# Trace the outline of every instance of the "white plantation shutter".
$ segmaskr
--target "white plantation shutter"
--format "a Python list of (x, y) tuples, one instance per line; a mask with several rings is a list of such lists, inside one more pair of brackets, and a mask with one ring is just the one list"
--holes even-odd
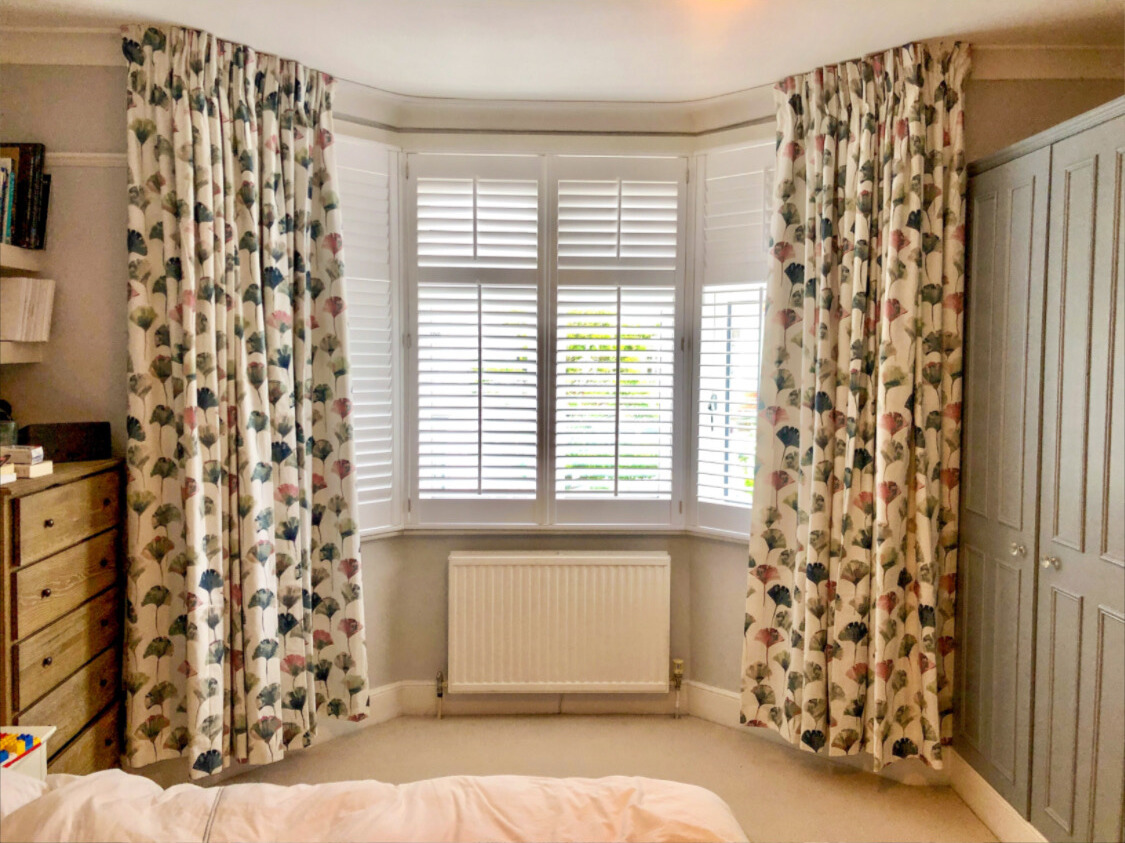
[(702, 221), (703, 239), (703, 284), (710, 285), (730, 283), (735, 284), (766, 280), (767, 266), (774, 158), (772, 144), (711, 153), (706, 156)]
[(761, 329), (765, 292), (765, 284), (717, 285), (704, 288), (698, 349), (699, 358), (697, 492), (698, 500), (749, 507), (752, 500), (753, 463), (761, 341)]
[(420, 176), (417, 181), (417, 225), (418, 265), (425, 267), (499, 267), (536, 268), (538, 252), (538, 182), (533, 179), (430, 178)]
[(761, 334), (765, 297), (774, 157), (772, 144), (709, 153), (702, 163), (700, 232), (701, 242), (696, 273), (701, 280), (698, 305), (695, 480), (696, 484), (696, 520), (700, 526), (744, 533), (749, 529), (748, 509), (752, 500), (758, 382), (760, 374)]
[(639, 268), (675, 270), (678, 241), (679, 186), (677, 181), (638, 181), (618, 178), (602, 180), (561, 179), (558, 183), (558, 267), (572, 269), (620, 269)]
[(539, 156), (501, 156), (417, 154), (409, 156), (409, 195), (412, 201), (415, 377), (413, 491), (410, 519), (417, 524), (481, 523), (486, 522), (526, 523), (536, 521), (539, 481), (539, 387), (540, 177), (543, 163)]
[(424, 283), (418, 286), (418, 485), (420, 498), (461, 498), (471, 496), (535, 498), (537, 472), (537, 292), (535, 286)]
[(355, 138), (336, 137), (348, 305), (347, 309), (353, 409), (350, 419), (355, 437), (356, 475), (361, 532), (369, 532), (396, 526), (400, 520), (397, 491), (398, 477), (395, 446), (397, 390), (396, 369), (397, 330), (396, 303), (393, 287), (393, 196), (397, 155), (387, 146)]
[(671, 496), (672, 485), (675, 330), (675, 289), (670, 287), (589, 287), (567, 286), (558, 289), (555, 433), (557, 497), (620, 497), (665, 499)]
[(686, 162), (681, 158), (559, 156), (553, 163), (553, 190), (557, 215), (553, 455), (555, 516), (558, 523), (668, 524), (673, 521), (672, 497), (677, 494), (676, 393), (682, 362), (677, 306), (683, 302), (683, 252)]

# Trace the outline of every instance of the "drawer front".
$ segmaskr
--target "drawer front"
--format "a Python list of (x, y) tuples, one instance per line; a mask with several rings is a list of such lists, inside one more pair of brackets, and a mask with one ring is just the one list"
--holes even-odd
[(41, 726), (54, 725), (57, 729), (50, 742), (53, 748), (61, 748), (74, 737), (118, 696), (121, 685), (119, 656), (117, 647), (111, 647), (81, 669), (41, 700), (19, 714), (17, 722), (21, 725)]
[(27, 708), (103, 650), (117, 642), (121, 623), (118, 589), (111, 589), (44, 629), (16, 644), (15, 649), (18, 668), (17, 707), (22, 710)]
[(15, 511), (18, 522), (18, 564), (24, 565), (71, 546), (117, 524), (119, 517), (120, 476), (117, 471), (110, 471), (42, 491), (14, 501)]
[(17, 569), (15, 574), (16, 607), (12, 633), (14, 638), (25, 638), (76, 608), (87, 600), (114, 584), (117, 578), (117, 530), (112, 530), (30, 566)]
[(79, 734), (70, 745), (54, 756), (48, 763), (48, 774), (58, 774), (83, 775), (118, 766), (120, 761), (119, 743), (120, 739), (120, 706), (116, 704)]

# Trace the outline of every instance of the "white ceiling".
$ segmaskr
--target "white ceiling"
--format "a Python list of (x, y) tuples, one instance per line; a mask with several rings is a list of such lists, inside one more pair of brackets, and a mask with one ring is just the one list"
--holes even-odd
[(209, 30), (217, 35), (286, 56), (352, 81), (409, 96), (496, 99), (671, 102), (702, 99), (769, 83), (789, 74), (915, 40), (957, 36), (982, 44), (1121, 45), (1125, 40), (1125, 0), (0, 0), (0, 24), (7, 26), (106, 26), (129, 22), (170, 22)]

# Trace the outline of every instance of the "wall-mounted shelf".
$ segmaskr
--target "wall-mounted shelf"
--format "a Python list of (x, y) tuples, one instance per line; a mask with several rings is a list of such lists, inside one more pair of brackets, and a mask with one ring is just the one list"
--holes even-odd
[[(0, 276), (12, 277), (17, 276), (33, 276), (39, 274), (42, 270), (44, 252), (40, 250), (31, 250), (8, 244), (0, 244)], [(0, 340), (0, 365), (13, 364), (36, 363), (44, 360), (47, 342), (27, 342)], [(51, 284), (53, 289), (53, 282), (45, 282)]]
[(37, 273), (41, 271), (43, 251), (26, 249), (9, 244), (0, 244), (0, 274), (7, 275), (29, 273)]
[(41, 362), (44, 358), (46, 342), (28, 342), (0, 341), (0, 365), (5, 364), (32, 363)]

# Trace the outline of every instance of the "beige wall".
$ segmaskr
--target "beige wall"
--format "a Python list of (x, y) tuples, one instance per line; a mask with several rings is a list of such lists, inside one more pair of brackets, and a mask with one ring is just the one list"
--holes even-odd
[(1125, 80), (1105, 79), (1049, 79), (975, 80), (970, 77), (965, 87), (965, 114), (966, 156), (969, 161), (974, 161), (1104, 103), (1125, 94)]
[(0, 65), (0, 133), (6, 141), (44, 142), (52, 181), (43, 275), (57, 281), (51, 332), (44, 363), (0, 366), (0, 395), (11, 403), (19, 424), (78, 421), (111, 421), (115, 453), (124, 453), (126, 404), (126, 170), (121, 162), (108, 166), (92, 166), (78, 157), (61, 166), (51, 161), (51, 153), (125, 153), (124, 106), (125, 68)]

